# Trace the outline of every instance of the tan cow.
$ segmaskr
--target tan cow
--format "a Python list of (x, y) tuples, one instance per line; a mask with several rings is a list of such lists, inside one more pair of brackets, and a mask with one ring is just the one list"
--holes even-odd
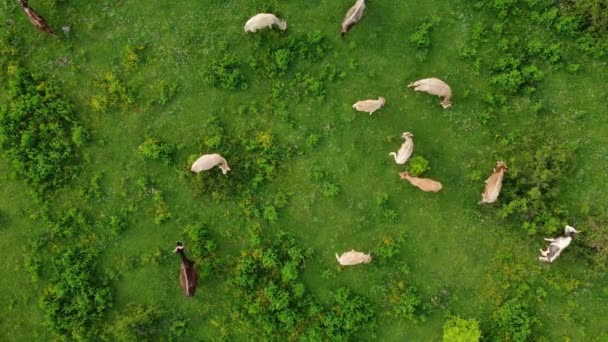
[(413, 152), (414, 144), (412, 138), (413, 138), (413, 134), (409, 132), (404, 132), (401, 137), (405, 139), (405, 142), (402, 144), (397, 153), (393, 152), (389, 153), (389, 155), (394, 157), (396, 163), (401, 165), (406, 163), (411, 156)]
[(336, 252), (336, 258), (340, 265), (344, 266), (348, 266), (357, 265), (363, 263), (370, 263), (372, 259), (371, 255), (352, 250), (344, 253), (340, 257)]
[(202, 171), (209, 170), (216, 166), (218, 166), (222, 171), (224, 175), (231, 170), (228, 165), (226, 160), (219, 154), (209, 154), (203, 155), (196, 160), (191, 167), (191, 171), (198, 173)]
[(443, 108), (447, 108), (451, 107), (452, 102), (451, 101), (452, 94), (451, 89), (445, 82), (439, 79), (435, 78), (428, 78), (426, 79), (422, 79), (415, 82), (409, 84), (408, 87), (415, 87), (414, 90), (426, 92), (432, 95), (436, 95), (444, 98), (440, 103)]
[(352, 107), (358, 111), (367, 112), (371, 115), (377, 110), (384, 106), (386, 102), (385, 98), (384, 97), (380, 97), (376, 100), (374, 100), (370, 99), (356, 102)]
[(281, 20), (273, 14), (267, 13), (259, 13), (251, 18), (247, 21), (244, 27), (245, 32), (255, 32), (258, 30), (265, 28), (270, 28), (274, 25), (278, 25), (279, 29), (284, 30), (287, 28), (287, 24), (285, 20)]
[(504, 174), (507, 169), (507, 167), (505, 163), (501, 161), (497, 161), (496, 167), (493, 169), (493, 173), (485, 182), (485, 189), (482, 195), (482, 199), (477, 204), (492, 203), (496, 201), (498, 197), (501, 190)]
[(343, 38), (348, 31), (362, 18), (363, 12), (365, 8), (365, 0), (357, 0), (354, 6), (351, 7), (347, 12), (341, 26), (341, 37)]
[(427, 192), (437, 192), (442, 189), (442, 185), (440, 182), (430, 179), (426, 178), (422, 178), (410, 176), (408, 172), (399, 173), (400, 178), (409, 181), (413, 185), (417, 187), (421, 190)]

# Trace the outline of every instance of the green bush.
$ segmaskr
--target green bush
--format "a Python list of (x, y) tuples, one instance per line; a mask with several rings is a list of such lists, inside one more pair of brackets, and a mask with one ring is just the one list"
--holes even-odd
[(492, 314), (492, 318), (496, 328), (491, 331), (499, 341), (504, 341), (523, 342), (528, 341), (531, 335), (535, 319), (532, 318), (523, 304), (519, 303), (519, 299), (515, 298), (506, 302)]
[(425, 318), (422, 312), (422, 301), (417, 293), (417, 289), (411, 284), (406, 281), (402, 272), (397, 272), (389, 274), (388, 279), (386, 299), (390, 309), (395, 318), (411, 320), (412, 321), (424, 320)]
[(98, 76), (93, 83), (94, 87), (101, 92), (91, 97), (91, 105), (94, 111), (99, 112), (105, 112), (114, 109), (119, 109), (125, 111), (134, 103), (134, 96), (131, 89), (116, 75), (112, 72), (107, 72)]
[(82, 341), (89, 340), (95, 337), (95, 330), (91, 329), (95, 322), (101, 319), (104, 312), (111, 306), (112, 294), (108, 279), (98, 275), (96, 271), (98, 259), (98, 253), (94, 252), (93, 247), (84, 245), (74, 245), (62, 250), (53, 261), (56, 272), (50, 285), (45, 288), (41, 301), (41, 305), (45, 313), (49, 327), (56, 333), (64, 339)]
[(406, 167), (406, 170), (410, 175), (415, 176), (419, 176), (430, 169), (428, 161), (424, 157), (420, 156), (414, 156), (414, 157), (410, 159)]
[(479, 322), (474, 319), (464, 319), (457, 316), (453, 316), (444, 324), (443, 329), (443, 342), (478, 342), (481, 337), (481, 332), (479, 326)]
[(375, 313), (371, 304), (362, 297), (354, 294), (348, 288), (339, 288), (334, 295), (333, 302), (329, 311), (322, 317), (322, 324), (326, 335), (329, 340), (336, 341), (347, 341), (354, 337), (357, 332), (374, 324)]
[(575, 148), (557, 140), (541, 136), (525, 136), (514, 146), (507, 147), (517, 151), (518, 158), (508, 163), (509, 168), (505, 175), (500, 201), (504, 203), (501, 208), (500, 217), (516, 219), (523, 229), (532, 235), (538, 232), (545, 234), (552, 234), (563, 228), (567, 211), (556, 201), (560, 191), (557, 186), (568, 174), (570, 164)]
[(63, 99), (59, 94), (59, 90), (55, 83), (40, 79), (18, 68), (14, 68), (11, 72), (9, 82), (9, 101), (7, 106), (3, 106), (0, 110), (0, 143), (14, 171), (20, 176), (39, 194), (62, 186), (75, 177), (80, 169), (79, 160), (78, 146), (84, 143), (85, 130), (76, 121), (72, 105)]
[(172, 161), (172, 156), (176, 151), (176, 147), (173, 145), (159, 140), (153, 137), (148, 136), (139, 146), (138, 149), (139, 154), (145, 159), (152, 160), (161, 160), (164, 164), (169, 165)]
[(246, 80), (240, 68), (241, 63), (236, 56), (227, 53), (219, 57), (213, 58), (210, 63), (203, 72), (204, 81), (211, 86), (226, 89), (243, 89), (247, 87)]

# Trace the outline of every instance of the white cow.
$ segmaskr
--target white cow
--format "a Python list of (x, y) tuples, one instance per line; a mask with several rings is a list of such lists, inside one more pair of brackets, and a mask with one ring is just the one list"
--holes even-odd
[(341, 25), (341, 37), (343, 38), (345, 35), (357, 22), (361, 20), (365, 7), (365, 0), (357, 0), (355, 4), (348, 10), (345, 16)]
[(340, 265), (344, 266), (348, 266), (357, 265), (363, 263), (370, 263), (372, 259), (371, 255), (352, 250), (344, 253), (340, 256), (336, 253), (336, 258)]
[(447, 108), (451, 107), (452, 102), (451, 101), (452, 94), (451, 89), (445, 82), (437, 78), (429, 78), (425, 79), (422, 79), (415, 82), (409, 84), (408, 87), (415, 87), (414, 90), (426, 92), (432, 95), (436, 95), (444, 98), (440, 103), (443, 108)]
[(545, 238), (544, 240), (551, 242), (545, 251), (540, 250), (541, 254), (538, 259), (543, 262), (552, 263), (571, 242), (573, 238), (575, 233), (580, 233), (575, 228), (568, 225), (566, 225), (564, 231), (565, 235), (557, 238)]
[(411, 156), (413, 152), (414, 144), (412, 138), (413, 138), (413, 134), (409, 132), (404, 132), (401, 137), (405, 139), (405, 142), (402, 144), (397, 153), (393, 152), (389, 153), (389, 155), (394, 157), (396, 163), (401, 165), (406, 163)]
[(384, 106), (386, 102), (385, 98), (384, 97), (380, 97), (376, 100), (370, 99), (356, 102), (352, 107), (358, 111), (367, 112), (371, 115), (377, 110)]
[(255, 32), (260, 29), (266, 28), (270, 28), (274, 25), (278, 25), (279, 29), (284, 30), (287, 28), (287, 24), (285, 20), (281, 20), (273, 14), (267, 13), (259, 13), (251, 18), (247, 21), (244, 27), (245, 32)]
[(231, 170), (228, 165), (226, 160), (219, 154), (215, 153), (216, 154), (209, 154), (203, 155), (196, 160), (191, 167), (191, 171), (198, 173), (202, 171), (209, 170), (216, 166), (218, 166), (222, 171), (224, 175)]

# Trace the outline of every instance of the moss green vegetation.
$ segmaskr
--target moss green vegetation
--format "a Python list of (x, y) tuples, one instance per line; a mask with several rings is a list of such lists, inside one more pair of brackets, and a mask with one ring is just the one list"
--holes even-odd
[[(500, 0), (468, 1), (370, 1), (362, 19), (342, 41), (339, 36), (339, 24), (352, 1), (217, 1), (79, 2), (33, 0), (29, 3), (60, 33), (58, 39), (36, 31), (15, 1), (0, 2), (4, 28), (0, 32), (0, 175), (0, 247), (4, 252), (0, 267), (0, 328), (3, 340), (152, 341), (230, 340), (533, 341), (606, 341), (608, 337), (608, 212), (606, 91), (608, 42), (606, 1)], [(566, 223), (582, 231), (553, 265), (540, 264), (536, 258), (544, 237), (559, 235)], [(176, 240), (184, 241), (186, 253), (196, 264), (200, 282), (194, 298), (185, 298), (178, 284), (179, 258), (172, 253)], [(453, 87), (453, 107), (443, 110), (436, 97), (412, 91), (406, 84), (427, 77), (439, 77)], [(498, 159), (509, 166), (498, 202), (478, 207), (483, 183)], [(242, 27), (250, 15), (270, 11), (287, 20), (289, 29), (245, 34)], [(204, 153), (222, 153), (232, 170), (225, 176), (218, 169), (192, 174), (189, 165)], [(406, 130), (415, 134), (415, 156), (404, 166), (397, 166), (387, 152), (397, 149)], [(423, 193), (397, 176), (404, 171), (439, 180), (444, 186), (440, 193)], [(340, 268), (334, 255), (352, 249), (373, 254), (371, 264)], [(352, 110), (355, 101), (385, 96), (387, 105), (371, 116)]]

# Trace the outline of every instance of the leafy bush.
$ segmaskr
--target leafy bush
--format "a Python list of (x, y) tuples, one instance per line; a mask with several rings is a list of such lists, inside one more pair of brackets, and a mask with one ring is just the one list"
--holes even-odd
[(156, 97), (150, 102), (153, 104), (165, 105), (172, 101), (176, 95), (179, 89), (178, 83), (168, 82), (164, 80), (161, 80), (153, 85), (152, 90)]
[(371, 304), (362, 297), (354, 294), (348, 288), (339, 288), (334, 295), (334, 300), (329, 311), (323, 316), (322, 321), (326, 336), (329, 340), (340, 341), (346, 341), (351, 339), (359, 331), (374, 323), (373, 321), (375, 314)]
[(246, 80), (240, 68), (240, 62), (236, 56), (227, 53), (219, 57), (213, 58), (210, 63), (203, 72), (204, 81), (211, 86), (226, 89), (235, 89), (239, 88), (243, 89), (247, 87)]
[(431, 43), (429, 35), (435, 23), (434, 21), (426, 19), (423, 23), (416, 27), (414, 32), (410, 35), (409, 39), (410, 43), (411, 43), (419, 49), (428, 49)]
[(95, 330), (90, 329), (95, 321), (100, 319), (105, 311), (111, 306), (111, 290), (108, 279), (99, 276), (96, 271), (98, 256), (91, 246), (75, 245), (64, 249), (53, 261), (56, 272), (51, 283), (44, 291), (41, 302), (42, 307), (46, 315), (49, 327), (57, 334), (69, 340), (89, 340), (95, 336)]
[(417, 155), (410, 159), (406, 167), (406, 171), (411, 175), (413, 176), (417, 176), (422, 175), (422, 174), (430, 169), (428, 165), (429, 165), (428, 161), (424, 157), (420, 156)]
[(580, 234), (583, 242), (589, 250), (588, 255), (594, 267), (601, 272), (605, 271), (608, 267), (608, 219), (602, 214), (598, 215), (589, 215), (585, 223), (586, 228), (584, 234)]
[(492, 316), (495, 327), (492, 331), (496, 338), (502, 341), (524, 342), (529, 340), (535, 320), (527, 311), (525, 306), (521, 304), (517, 298), (514, 298), (504, 303)]
[(566, 210), (557, 203), (558, 189), (556, 185), (567, 175), (568, 169), (573, 153), (573, 147), (551, 138), (526, 136), (520, 139), (520, 143), (512, 148), (518, 150), (518, 159), (508, 164), (509, 168), (505, 176), (503, 191), (501, 198), (504, 203), (500, 212), (502, 218), (515, 218), (521, 224), (522, 228), (531, 235), (540, 232), (547, 234), (553, 234), (565, 225)]
[(134, 103), (134, 97), (131, 89), (127, 87), (125, 83), (117, 76), (111, 72), (107, 72), (100, 75), (93, 82), (94, 87), (101, 92), (92, 97), (91, 102), (92, 109), (98, 112), (105, 112), (112, 109), (119, 109), (125, 111)]
[(478, 342), (481, 337), (481, 332), (479, 327), (479, 323), (476, 319), (471, 319), (467, 320), (457, 316), (453, 316), (444, 324), (443, 329), (443, 342)]
[(418, 295), (415, 287), (407, 282), (404, 278), (405, 273), (399, 272), (388, 274), (388, 282), (387, 301), (394, 316), (401, 319), (406, 319), (416, 321), (419, 319), (425, 319), (422, 313), (422, 301)]
[(167, 166), (171, 163), (173, 154), (175, 153), (176, 149), (174, 145), (161, 141), (153, 137), (149, 136), (139, 145), (138, 150), (139, 154), (145, 159), (152, 160), (162, 160)]
[(180, 315), (168, 313), (155, 305), (143, 305), (131, 303), (120, 313), (119, 317), (107, 332), (106, 340), (133, 341), (156, 341), (163, 340), (174, 341), (184, 337), (188, 333), (189, 320), (182, 317)]
[(123, 53), (122, 62), (123, 67), (127, 70), (134, 70), (139, 66), (142, 61), (142, 55), (145, 49), (145, 44), (129, 44), (124, 47)]
[(399, 243), (403, 241), (402, 238), (398, 239), (397, 241), (390, 237), (384, 237), (377, 245), (374, 249), (372, 254), (373, 254), (375, 258), (378, 262), (378, 264), (383, 265), (387, 263), (389, 259), (398, 254), (400, 251)]
[(41, 193), (61, 186), (76, 176), (80, 168), (77, 144), (84, 143), (85, 130), (75, 121), (73, 107), (59, 95), (59, 89), (54, 83), (40, 79), (18, 68), (13, 68), (10, 75), (8, 106), (3, 106), (0, 110), (0, 143), (15, 172), (22, 177), (36, 192)]
[(199, 264), (206, 259), (213, 256), (217, 248), (216, 242), (212, 239), (206, 226), (200, 223), (194, 223), (184, 227), (184, 232), (188, 237), (189, 244), (188, 247), (189, 255), (192, 259), (194, 261)]

